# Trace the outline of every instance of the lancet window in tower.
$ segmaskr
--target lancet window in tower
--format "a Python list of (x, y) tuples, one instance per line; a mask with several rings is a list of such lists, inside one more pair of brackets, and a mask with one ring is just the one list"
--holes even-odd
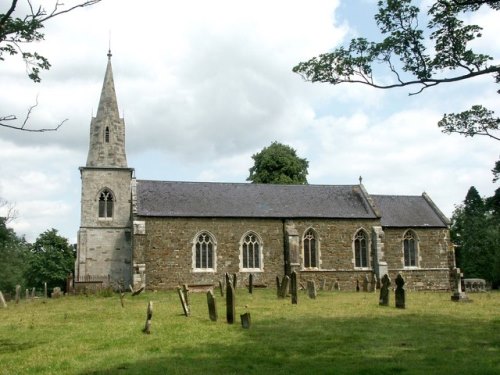
[(112, 218), (113, 214), (113, 205), (114, 201), (112, 193), (107, 189), (105, 189), (100, 193), (99, 200), (99, 218)]
[(109, 143), (110, 135), (109, 127), (106, 127), (105, 130), (105, 142), (108, 143)]

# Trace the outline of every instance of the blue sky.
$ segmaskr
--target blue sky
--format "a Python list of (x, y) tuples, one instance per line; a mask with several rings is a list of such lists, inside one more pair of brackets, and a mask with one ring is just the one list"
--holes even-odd
[[(188, 0), (181, 3), (152, 0), (143, 5), (131, 0), (105, 0), (99, 4), (55, 19), (46, 27), (46, 40), (36, 45), (36, 49), (50, 59), (52, 70), (42, 73), (42, 83), (35, 84), (28, 80), (20, 60), (11, 59), (1, 64), (0, 110), (22, 115), (38, 95), (39, 104), (29, 124), (34, 127), (49, 127), (65, 118), (69, 119), (57, 133), (29, 134), (0, 128), (0, 196), (16, 205), (20, 217), (10, 225), (30, 241), (46, 229), (55, 228), (74, 243), (80, 220), (80, 181), (78, 168), (86, 162), (90, 118), (96, 110), (106, 65), (110, 31), (114, 75), (119, 107), (125, 118), (127, 137), (126, 141), (129, 166), (135, 168), (137, 178), (165, 180), (244, 182), (252, 163), (251, 156), (275, 140), (293, 146), (300, 156), (309, 159), (309, 182), (315, 184), (356, 184), (360, 175), (367, 190), (374, 194), (421, 195), (425, 190), (446, 215), (450, 216), (455, 205), (463, 200), (469, 187), (474, 184), (483, 196), (491, 195), (496, 188), (490, 171), (499, 155), (498, 141), (441, 134), (436, 124), (443, 113), (463, 110), (478, 102), (500, 112), (496, 85), (490, 77), (430, 89), (417, 96), (408, 96), (409, 90), (378, 90), (357, 85), (310, 84), (290, 70), (296, 63), (346, 43), (355, 36), (377, 37), (373, 17), (376, 1), (277, 0), (271, 1)], [(500, 26), (491, 11), (474, 15), (485, 29), (477, 50), (500, 57), (500, 47), (497, 42)]]

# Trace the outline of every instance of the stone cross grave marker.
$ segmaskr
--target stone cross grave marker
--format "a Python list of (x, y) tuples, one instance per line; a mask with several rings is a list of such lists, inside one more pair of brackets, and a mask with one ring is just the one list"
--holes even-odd
[(384, 274), (382, 278), (382, 285), (380, 291), (379, 305), (384, 306), (388, 306), (389, 304), (389, 286), (391, 285), (391, 281), (388, 275)]
[(190, 315), (189, 307), (186, 301), (185, 302), (185, 297), (181, 287), (177, 287), (178, 294), (180, 299), (183, 310), (184, 315), (187, 317)]
[(297, 304), (298, 303), (297, 284), (297, 275), (296, 271), (291, 272), (290, 283), (291, 303), (293, 304)]
[(218, 318), (216, 306), (216, 301), (213, 293), (210, 289), (207, 293), (207, 301), (209, 313), (209, 317), (211, 321), (217, 321)]
[(396, 285), (395, 294), (395, 304), (396, 308), (399, 308), (404, 309), (405, 307), (405, 292), (404, 287), (405, 281), (402, 276), (401, 274), (398, 274), (395, 280)]
[(454, 292), (452, 296), (451, 295), (451, 300), (455, 302), (470, 302), (469, 298), (468, 297), (465, 292), (463, 292), (461, 287), (462, 279), (461, 281), (462, 276), (461, 272), (459, 268), (455, 268), (451, 271), (452, 273), (452, 279), (454, 283), (453, 288), (454, 286)]
[(240, 315), (242, 327), (246, 329), (249, 329), (251, 325), (251, 317), (249, 312), (245, 313)]
[(316, 298), (317, 294), (315, 281), (314, 280), (310, 280), (308, 281), (307, 282), (307, 290), (309, 298), (314, 299)]
[(234, 323), (235, 315), (235, 293), (234, 288), (231, 282), (226, 283), (226, 319), (228, 324), (232, 324)]

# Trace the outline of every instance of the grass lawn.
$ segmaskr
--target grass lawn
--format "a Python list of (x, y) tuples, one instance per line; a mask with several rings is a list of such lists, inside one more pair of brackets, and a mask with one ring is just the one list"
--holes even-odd
[[(22, 301), (17, 305), (10, 301), (7, 308), (0, 308), (0, 374), (269, 374), (500, 374), (500, 292), (470, 294), (473, 303), (450, 302), (451, 293), (407, 292), (406, 310), (394, 309), (394, 294), (391, 294), (391, 307), (378, 307), (378, 293), (319, 292), (317, 300), (309, 299), (304, 292), (299, 293), (299, 305), (291, 305), (290, 300), (277, 299), (275, 290), (257, 289), (252, 296), (244, 289), (237, 289), (237, 323), (228, 326), (225, 317), (225, 301), (216, 289), (218, 322), (209, 321), (205, 293), (190, 294), (192, 316), (184, 317), (177, 292), (148, 292), (135, 297), (126, 296), (124, 309), (118, 297), (74, 296), (48, 300)], [(142, 334), (149, 300), (154, 304), (151, 335)], [(248, 330), (241, 327), (238, 314), (251, 312), (252, 326)]]

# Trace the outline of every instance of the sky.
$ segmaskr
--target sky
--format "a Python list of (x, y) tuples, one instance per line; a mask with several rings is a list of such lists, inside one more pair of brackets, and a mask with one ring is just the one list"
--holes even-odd
[[(42, 83), (34, 83), (27, 78), (25, 66), (19, 58), (11, 57), (0, 63), (0, 114), (23, 118), (29, 106), (39, 101), (27, 124), (31, 128), (50, 128), (67, 119), (58, 132), (30, 133), (0, 128), (0, 197), (15, 205), (18, 215), (9, 225), (30, 242), (47, 229), (55, 228), (74, 244), (80, 221), (80, 167), (85, 165), (88, 150), (90, 119), (96, 113), (110, 46), (118, 104), (126, 125), (126, 146), (128, 162), (138, 179), (183, 181), (245, 182), (253, 162), (251, 156), (276, 141), (289, 145), (309, 161), (309, 184), (358, 184), (359, 176), (370, 194), (420, 195), (425, 191), (448, 217), (463, 200), (470, 186), (474, 185), (482, 196), (490, 196), (498, 186), (492, 183), (492, 169), (500, 151), (499, 142), (483, 137), (468, 138), (440, 133), (437, 123), (444, 113), (459, 112), (479, 103), (500, 112), (496, 85), (490, 76), (425, 90), (419, 95), (408, 96), (412, 89), (381, 90), (359, 85), (310, 84), (291, 71), (297, 63), (345, 44), (353, 37), (363, 36), (378, 39), (373, 18), (376, 0), (210, 0), (160, 1), (104, 0), (98, 4), (57, 17), (46, 24), (44, 41), (24, 46), (27, 50), (36, 51), (48, 58), (53, 67), (41, 73)], [(484, 28), (482, 38), (474, 43), (475, 48), (496, 57), (500, 56), (500, 25), (493, 12), (483, 11), (471, 17)], [(27, 2), (20, 0), (16, 15), (22, 15)], [(4, 13), (11, 1), (0, 1), (0, 13)], [(66, 7), (79, 1), (66, 0)]]

